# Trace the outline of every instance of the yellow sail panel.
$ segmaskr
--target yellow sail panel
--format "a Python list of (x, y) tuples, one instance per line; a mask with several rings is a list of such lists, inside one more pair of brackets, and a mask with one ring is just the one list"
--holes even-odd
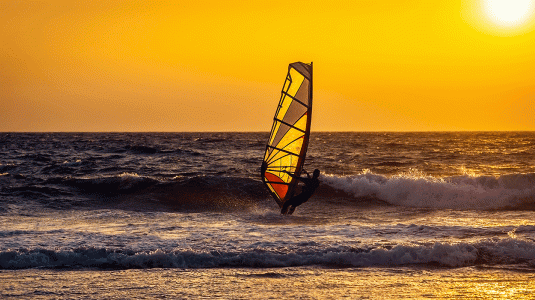
[(292, 170), (287, 170), (287, 168), (294, 167), (295, 167), (298, 160), (299, 160), (299, 156), (289, 154), (283, 151), (274, 151), (274, 155), (267, 162), (267, 167), (271, 169), (272, 170), (276, 170), (280, 172), (289, 171), (294, 171)]
[[(289, 154), (295, 154), (292, 160), (296, 163), (302, 148), (303, 142), (304, 132), (291, 128), (287, 133), (275, 147), (282, 150), (275, 150), (270, 153), (266, 151), (266, 157), (263, 159), (270, 165), (275, 161), (280, 158), (284, 156), (288, 156), (293, 157)], [(295, 124), (296, 128), (303, 128), (303, 131), (306, 127), (307, 121), (307, 116), (306, 114), (298, 120)], [(290, 165), (295, 167), (294, 162)], [(293, 170), (285, 170), (288, 171), (295, 171)]]
[(293, 99), (292, 98), (287, 96), (288, 95), (283, 95), (282, 100), (280, 103), (279, 111), (278, 112), (276, 116), (276, 119), (280, 120), (284, 120), (284, 117), (290, 106), (293, 101)]
[(290, 69), (289, 75), (289, 79), (286, 80), (291, 82), (287, 91), (283, 91), (281, 96), (280, 107), (277, 114), (276, 113), (276, 118), (280, 120), (284, 120), (287, 112), (291, 105), (294, 100), (294, 98), (302, 84), (305, 78), (303, 76), (293, 69)]
[(295, 97), (305, 78), (304, 76), (294, 69), (293, 68), (289, 70), (289, 75), (291, 79), (291, 83), (286, 93), (290, 95), (290, 96)]
[(266, 151), (264, 157), (263, 161), (265, 161), (263, 162), (267, 161), (271, 153), (271, 152)]
[(287, 172), (296, 175), (300, 175), (307, 149), (310, 131), (310, 120), (312, 105), (312, 65), (297, 62), (290, 65), (275, 114), (274, 121), (264, 156), (262, 167), (262, 179), (277, 202), (280, 206), (293, 195), (294, 189), (297, 183), (295, 179), (288, 175)]
[(282, 149), (289, 152), (294, 153), (297, 155), (299, 155), (301, 149), (302, 143), (303, 142), (298, 140), (304, 135), (304, 132), (300, 130), (293, 128), (291, 128), (282, 138), (279, 142), (275, 147), (279, 149)]
[(304, 131), (306, 131), (307, 124), (308, 120), (308, 114), (304, 114), (294, 125), (295, 127)]
[(291, 130), (288, 135), (283, 138), (279, 145), (282, 147), (277, 147), (277, 149), (273, 150), (271, 154), (266, 161), (270, 163), (279, 158), (286, 155), (294, 156), (298, 159), (302, 146), (302, 139), (303, 135), (300, 131), (298, 135), (294, 135), (290, 133), (296, 130)]
[(295, 169), (299, 160), (297, 156), (289, 155), (285, 155), (282, 153), (278, 153), (278, 155), (282, 155), (278, 159), (267, 165), (267, 170), (278, 175), (283, 181), (287, 182), (291, 179), (285, 180), (285, 178), (288, 177), (288, 174), (284, 172), (291, 172), (295, 171)]
[[(274, 133), (278, 133), (281, 122), (293, 122), (292, 117), (295, 118), (295, 113), (287, 116), (288, 111), (292, 105), (295, 101), (296, 95), (299, 91), (302, 85), (305, 80), (305, 77), (294, 69), (291, 68), (285, 81), (283, 89), (281, 93), (281, 97), (277, 111), (275, 117), (276, 122), (274, 123), (274, 127), (272, 131), (270, 138), (269, 144), (273, 143), (274, 139), (276, 137)], [(301, 110), (306, 110), (306, 108), (301, 108)]]

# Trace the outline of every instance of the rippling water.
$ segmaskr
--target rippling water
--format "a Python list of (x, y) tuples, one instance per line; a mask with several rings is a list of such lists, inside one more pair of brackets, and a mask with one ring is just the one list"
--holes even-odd
[[(249, 286), (243, 295), (261, 293), (269, 285), (271, 293), (264, 298), (302, 295), (306, 298), (339, 298), (344, 295), (381, 298), (395, 290), (399, 297), (492, 296), (491, 286), (501, 287), (512, 295), (525, 296), (535, 289), (530, 280), (535, 272), (535, 132), (483, 132), (479, 133), (317, 133), (312, 135), (305, 169), (321, 169), (321, 186), (311, 200), (299, 207), (292, 216), (283, 216), (259, 180), (260, 164), (268, 133), (0, 133), (0, 271), (2, 295), (24, 298), (71, 297), (77, 293), (96, 298), (95, 289), (114, 295), (110, 280), (123, 290), (115, 295), (136, 295), (150, 298), (160, 296), (159, 282), (176, 282), (168, 295), (179, 297), (207, 295), (240, 298), (232, 292), (239, 286)], [(63, 295), (56, 285), (64, 281), (77, 282), (85, 278), (87, 287), (82, 291), (66, 287)], [(50, 284), (25, 288), (19, 283), (22, 278), (45, 278)], [(467, 289), (480, 277), (488, 278), (489, 284), (481, 289)], [(431, 284), (441, 278), (452, 278), (440, 293)], [(465, 292), (456, 294), (453, 282), (464, 286)], [(198, 290), (183, 287), (187, 282), (198, 284)], [(122, 276), (131, 276), (133, 280), (121, 280)], [(150, 286), (141, 291), (142, 284)]]

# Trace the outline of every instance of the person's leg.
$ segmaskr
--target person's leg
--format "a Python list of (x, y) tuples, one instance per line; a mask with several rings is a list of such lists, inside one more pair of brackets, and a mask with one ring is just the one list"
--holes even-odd
[(308, 199), (307, 195), (306, 195), (302, 193), (298, 195), (291, 198), (283, 204), (283, 207), (281, 211), (281, 214), (292, 214), (296, 207), (303, 203), (307, 201)]
[(288, 215), (292, 215), (295, 210), (296, 206), (291, 206), (287, 213)]
[(291, 204), (290, 201), (294, 198), (289, 199), (291, 200), (286, 201), (283, 205), (282, 209), (281, 210), (281, 214), (286, 214), (288, 210), (288, 209)]
[(300, 198), (302, 194), (301, 194), (294, 196), (285, 202), (281, 210), (281, 214), (287, 214), (290, 206), (293, 207), (292, 212), (298, 204), (295, 204), (300, 202)]

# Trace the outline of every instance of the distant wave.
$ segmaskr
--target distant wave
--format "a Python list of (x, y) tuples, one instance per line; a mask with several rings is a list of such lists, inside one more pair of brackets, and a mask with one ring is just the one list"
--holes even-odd
[(177, 148), (175, 149), (161, 149), (157, 147), (152, 147), (140, 145), (127, 145), (122, 149), (118, 149), (114, 152), (118, 153), (122, 153), (126, 151), (135, 154), (155, 154), (159, 153), (168, 154), (182, 154), (194, 156), (199, 156), (203, 155), (199, 152), (190, 150)]
[(500, 209), (535, 209), (535, 173), (502, 175), (498, 177), (488, 176), (473, 176), (467, 175), (437, 178), (414, 173), (402, 174), (392, 177), (365, 172), (363, 174), (352, 176), (322, 176), (322, 182), (334, 188), (345, 192), (355, 197), (376, 198), (393, 205), (428, 208), (471, 209), (481, 209), (485, 210)]
[(57, 178), (55, 182), (72, 187), (83, 195), (104, 198), (108, 204), (123, 203), (126, 198), (129, 203), (137, 203), (137, 208), (141, 205), (148, 207), (152, 205), (162, 205), (171, 209), (196, 210), (241, 209), (269, 198), (269, 194), (260, 181), (247, 178), (222, 176), (201, 176), (193, 174), (186, 174), (191, 176), (178, 177), (169, 179), (156, 179), (152, 177), (140, 176), (134, 173), (124, 173), (116, 176), (106, 176), (91, 178)]
[(316, 265), (334, 267), (361, 267), (414, 265), (436, 267), (461, 267), (479, 265), (503, 265), (522, 264), (530, 268), (535, 268), (535, 242), (506, 238), (504, 239), (491, 239), (470, 243), (451, 244), (447, 243), (437, 243), (422, 245), (398, 245), (391, 247), (369, 247), (351, 248), (345, 247), (308, 250), (305, 248), (286, 252), (259, 249), (228, 251), (199, 251), (178, 249), (167, 251), (157, 249), (153, 251), (135, 251), (131, 249), (113, 249), (82, 247), (68, 250), (46, 249), (28, 249), (6, 250), (0, 252), (0, 269), (53, 268), (85, 268), (114, 269), (151, 268), (199, 268), (232, 267), (257, 267), (266, 268)]
[(121, 173), (123, 174), (112, 176), (104, 176), (81, 178), (73, 178), (69, 177), (65, 178), (56, 178), (49, 180), (49, 183), (61, 184), (74, 187), (87, 193), (106, 194), (115, 194), (132, 193), (141, 190), (159, 183), (159, 181), (150, 177), (140, 176), (134, 173)]

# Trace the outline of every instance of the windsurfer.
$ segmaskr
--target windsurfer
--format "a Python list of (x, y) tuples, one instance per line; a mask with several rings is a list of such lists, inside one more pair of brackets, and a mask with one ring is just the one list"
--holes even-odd
[(294, 196), (285, 202), (284, 202), (283, 206), (281, 210), (281, 214), (287, 214), (291, 215), (294, 211), (296, 207), (306, 202), (313, 194), (320, 183), (318, 178), (321, 172), (317, 169), (315, 169), (312, 178), (304, 169), (303, 172), (308, 176), (305, 178), (298, 176), (296, 176), (288, 172), (285, 172), (292, 177), (301, 181), (305, 184), (302, 188), (302, 192), (298, 195)]

